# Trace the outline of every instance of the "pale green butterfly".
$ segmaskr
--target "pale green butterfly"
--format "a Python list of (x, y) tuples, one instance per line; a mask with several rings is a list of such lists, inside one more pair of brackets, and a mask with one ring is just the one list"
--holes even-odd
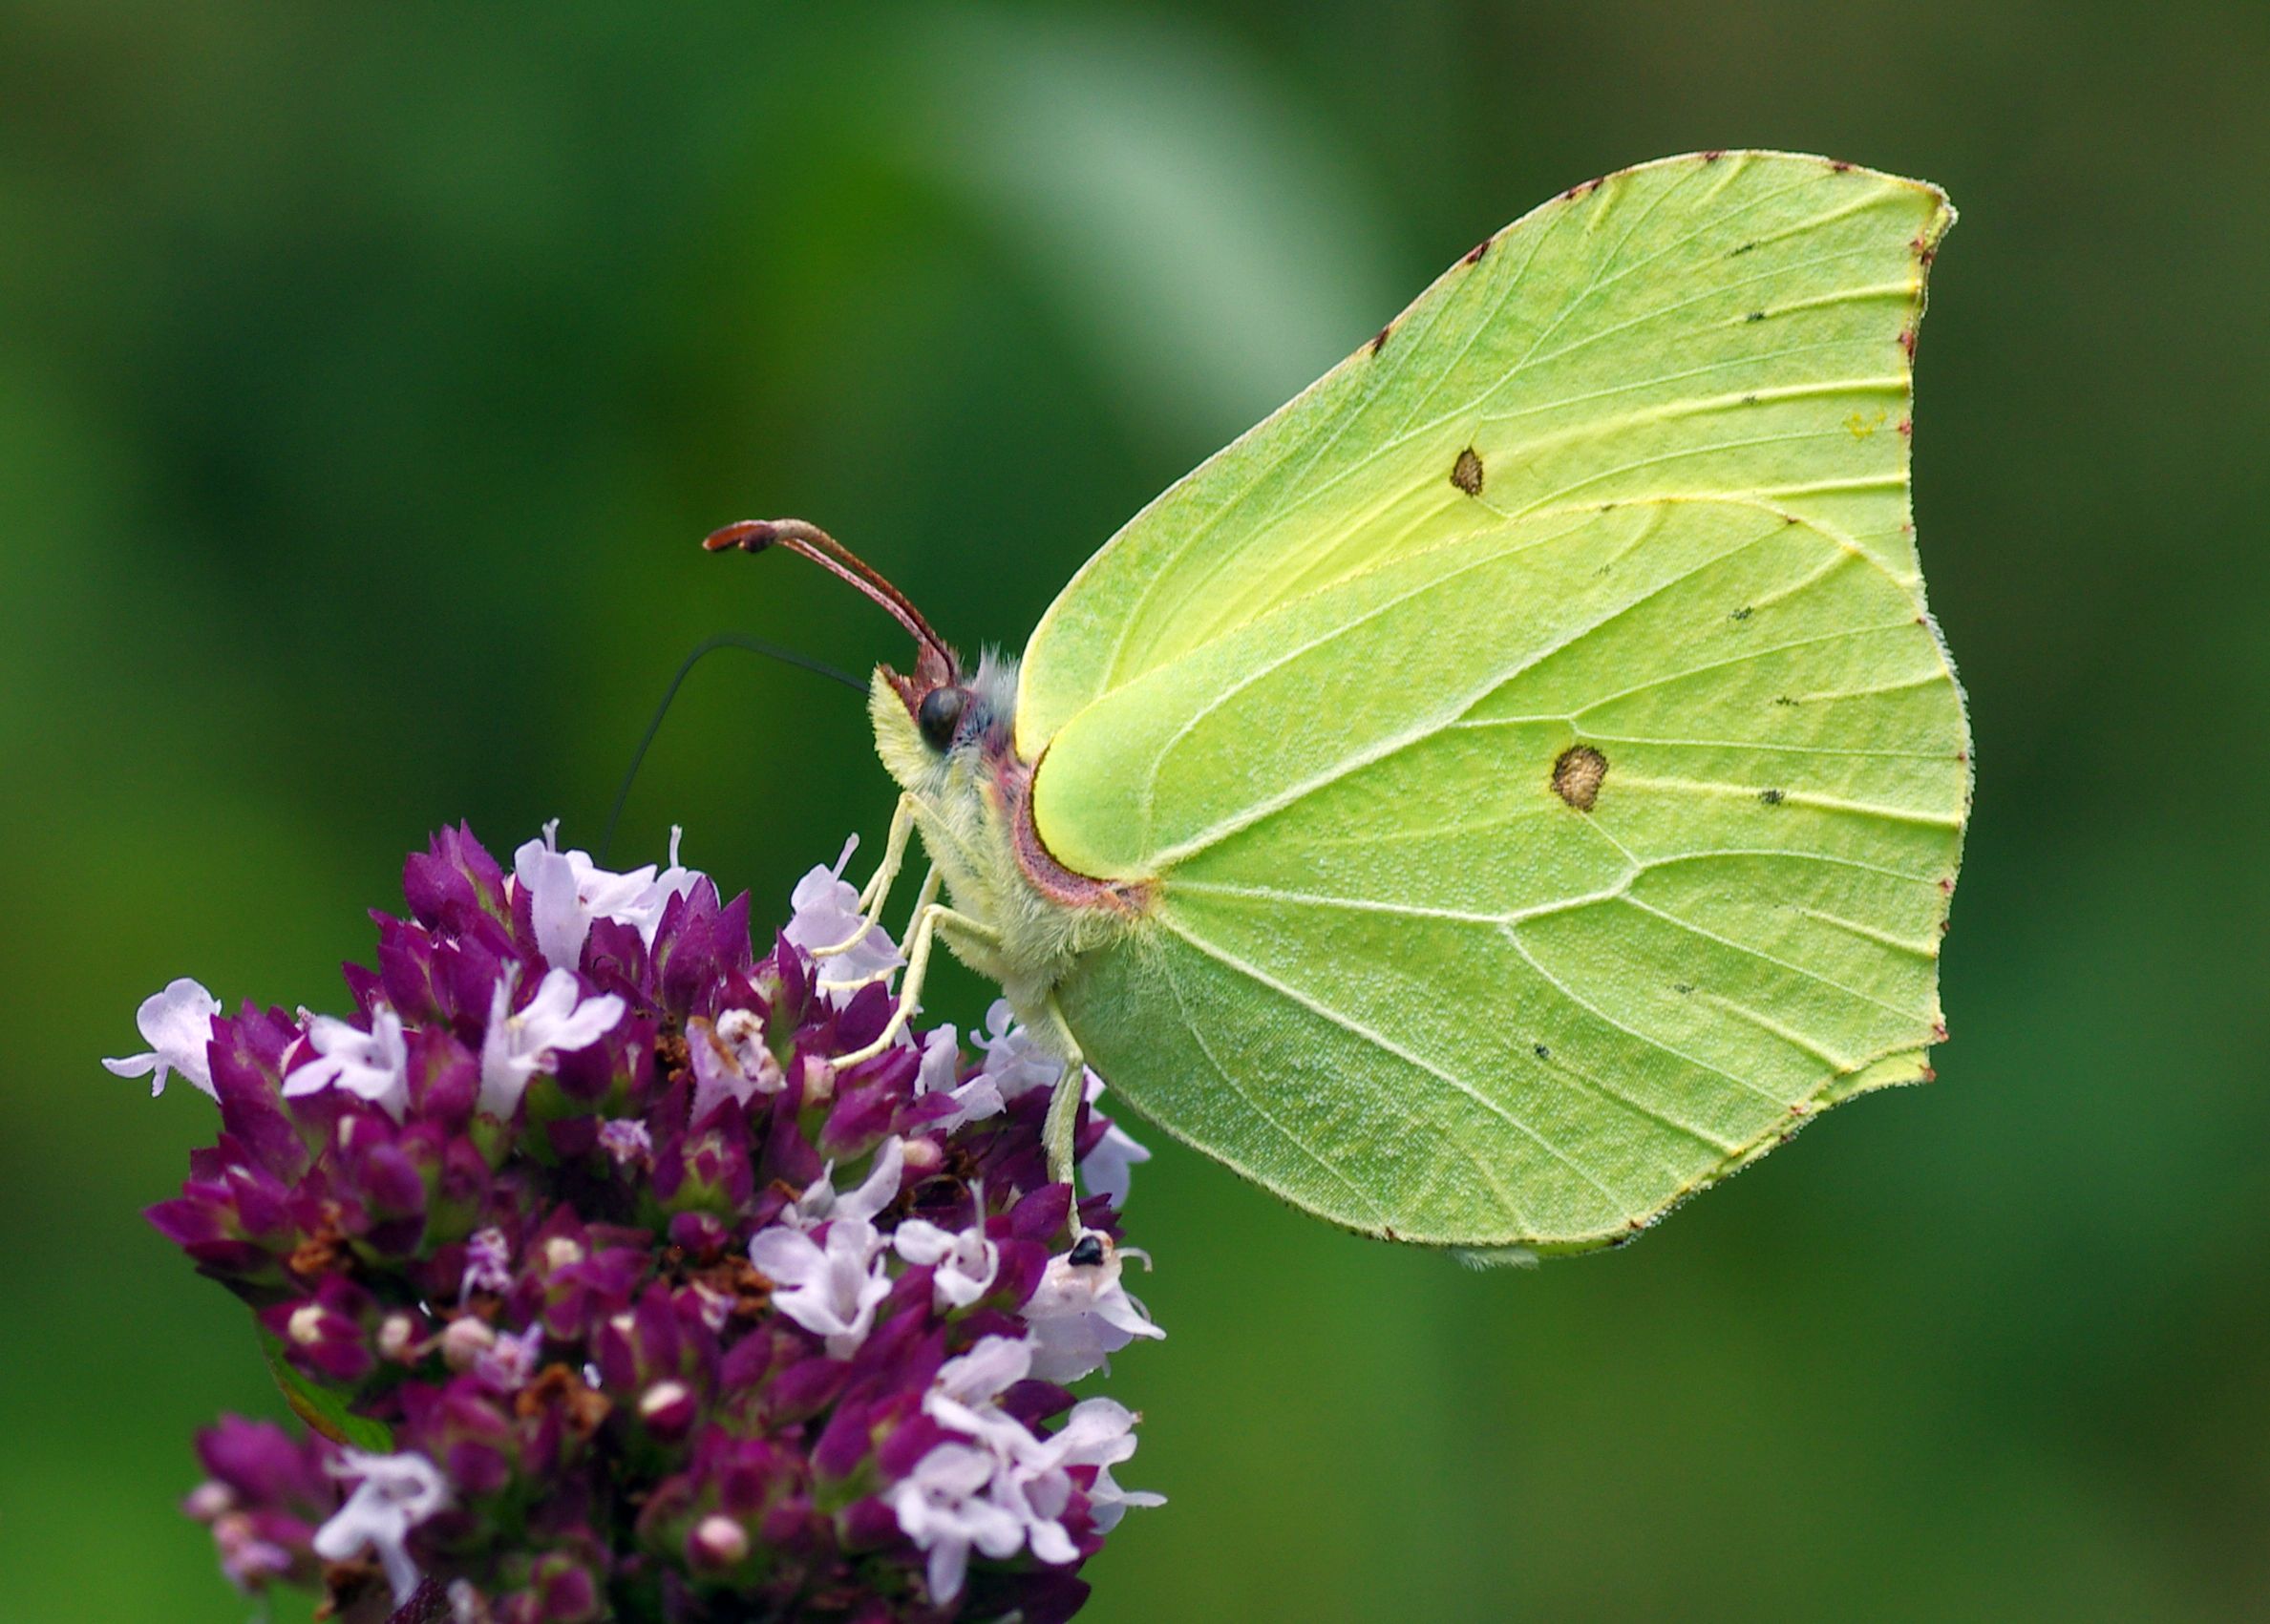
[(1954, 214), (1939, 189), (1813, 157), (1727, 151), (1660, 160), (1573, 188), (1470, 251), (1375, 339), (1139, 513), (1062, 591), (1018, 661), (964, 666), (907, 601), (841, 546), (799, 520), (731, 525), (710, 545), (783, 546), (826, 564), (890, 608), (922, 644), (911, 677), (878, 667), (869, 697), (879, 753), (904, 791), (884, 860), (862, 902), (880, 909), (914, 827), (929, 854), (892, 1031), (912, 1012), (935, 939), (1003, 987), (1015, 1012), (1068, 1063), (1049, 1122), (1054, 1173), (1068, 1178), (1083, 1059), (1148, 1119), (1305, 1210), (1370, 1235), (1473, 1249), (1577, 1250), (1619, 1241), (1856, 1092), (1928, 1077), (1926, 1046), (1943, 1038), (1936, 975), (1971, 790), (1964, 703), (1923, 599), (1908, 500), (1913, 352), (1928, 264)]

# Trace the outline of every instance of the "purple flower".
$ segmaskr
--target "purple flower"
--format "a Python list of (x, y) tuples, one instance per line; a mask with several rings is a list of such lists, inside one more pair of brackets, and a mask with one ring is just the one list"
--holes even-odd
[(605, 1122), (598, 1130), (597, 1143), (620, 1166), (651, 1166), (654, 1150), (650, 1131), (646, 1122), (630, 1119), (618, 1119)]
[(504, 1293), (512, 1286), (510, 1243), (501, 1230), (490, 1226), (477, 1232), (466, 1240), (457, 1294), (460, 1303), (477, 1292)]
[(379, 915), (376, 969), (350, 968), (340, 1016), (245, 1008), (229, 1019), (195, 981), (177, 981), (139, 1012), (150, 1053), (107, 1064), (125, 1076), (180, 1071), (219, 1101), (219, 1131), (152, 1223), (250, 1306), (288, 1371), (301, 1413), (340, 1417), (338, 1442), (227, 1419), (199, 1439), (206, 1474), (184, 1507), (210, 1529), (223, 1572), (244, 1590), (320, 1586), (341, 1616), (379, 1616), (382, 1602), (460, 1624), (706, 1624), (739, 1617), (938, 1624), (955, 1616), (1066, 1619), (1087, 1593), (1076, 1572), (1129, 1507), (1157, 1503), (1113, 1479), (1135, 1448), (1131, 1412), (1060, 1388), (1156, 1329), (1119, 1279), (1127, 1169), (1145, 1154), (1087, 1102), (1074, 1134), (1090, 1202), (1047, 1180), (1041, 1120), (1057, 1067), (997, 1004), (969, 1059), (948, 1026), (917, 1033), (854, 1067), (839, 1061), (882, 1031), (900, 955), (836, 864), (804, 876), (788, 929), (755, 953), (747, 905), (676, 861), (614, 875), (547, 834), (520, 848), (509, 875), (461, 828), (406, 863), (407, 917)]
[(712, 1023), (697, 1018), (688, 1023), (689, 1064), (696, 1086), (690, 1116), (697, 1123), (726, 1100), (744, 1107), (756, 1095), (776, 1095), (786, 1086), (786, 1078), (765, 1041), (763, 1018), (752, 1009), (734, 1008), (722, 1011)]

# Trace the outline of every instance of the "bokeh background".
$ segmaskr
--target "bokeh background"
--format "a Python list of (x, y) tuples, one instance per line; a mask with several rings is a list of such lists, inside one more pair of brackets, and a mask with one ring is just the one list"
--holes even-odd
[[(222, 1407), (275, 1411), (241, 1313), (142, 1225), (210, 1121), (186, 1086), (155, 1104), (95, 1062), (133, 1048), (136, 1002), (180, 973), (236, 997), (337, 1004), (336, 962), (366, 954), (403, 852), (458, 816), (504, 850), (552, 816), (592, 844), (646, 715), (680, 657), (712, 632), (751, 630), (855, 668), (902, 650), (880, 616), (793, 562), (705, 559), (694, 539), (732, 517), (802, 513), (865, 550), (963, 643), (1017, 643), (1073, 567), (1151, 494), (1350, 348), (1469, 243), (1559, 188), (1632, 160), (1709, 145), (1788, 145), (1939, 179), (1965, 215), (1939, 263), (1922, 352), (1917, 500), (1931, 590), (1975, 703), (1979, 810), (1944, 969), (1955, 1037), (1936, 1085), (1862, 1103), (1621, 1254), (1487, 1276), (1328, 1233), (1170, 1146), (1137, 1178), (1133, 1224), (1161, 1261), (1142, 1289), (1171, 1339), (1124, 1358), (1114, 1389), (1149, 1414), (1131, 1482), (1168, 1492), (1093, 1565), (1094, 1620), (2236, 1619), (2270, 1615), (2270, 954), (2265, 954), (2270, 476), (2270, 12), (2259, 4), (1920, 0), (1870, 9), (1777, 0), (825, 7), (11, 0), (0, 9), (0, 1615), (28, 1622), (243, 1619), (175, 1499), (194, 1479), (187, 1434)], [(890, 809), (854, 695), (784, 668), (721, 655), (694, 674), (636, 786), (614, 857), (645, 861), (682, 822), (688, 859), (768, 899)], [(965, 978), (935, 1002), (965, 1023), (985, 999)]]

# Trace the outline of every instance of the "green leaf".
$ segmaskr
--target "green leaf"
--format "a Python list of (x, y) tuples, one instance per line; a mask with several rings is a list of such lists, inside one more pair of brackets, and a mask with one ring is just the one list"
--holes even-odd
[(391, 1454), (394, 1448), (391, 1429), (381, 1422), (353, 1412), (341, 1395), (308, 1379), (288, 1361), (280, 1340), (263, 1327), (257, 1330), (261, 1347), (274, 1380), (290, 1408), (311, 1430), (336, 1444), (373, 1454)]

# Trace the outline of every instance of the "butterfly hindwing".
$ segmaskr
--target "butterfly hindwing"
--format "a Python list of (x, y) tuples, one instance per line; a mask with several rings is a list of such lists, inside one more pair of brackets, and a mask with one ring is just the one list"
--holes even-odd
[(1245, 624), (1117, 688), (1061, 728), (1035, 780), (1035, 821), (1057, 857), (1083, 873), (1153, 881), (1154, 911), (1138, 937), (1093, 960), (1060, 989), (1066, 1014), (1098, 1069), (1143, 1113), (1305, 1208), (1364, 1231), (1447, 1244), (1579, 1247), (1615, 1239), (1857, 1088), (1917, 1077), (1940, 1025), (1935, 971), (1969, 791), (1961, 695), (1907, 583), (1849, 538), (1755, 501), (1671, 500), (1592, 506), (1506, 521), (1455, 545), (1391, 560)]

